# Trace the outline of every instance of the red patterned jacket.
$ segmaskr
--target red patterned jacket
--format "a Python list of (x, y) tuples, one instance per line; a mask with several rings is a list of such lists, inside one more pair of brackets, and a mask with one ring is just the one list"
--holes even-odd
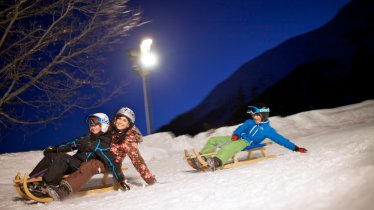
[(124, 134), (119, 131), (113, 131), (112, 134), (112, 142), (110, 148), (110, 149), (116, 156), (115, 162), (119, 163), (123, 162), (124, 159), (129, 150), (128, 146), (132, 143), (137, 144), (142, 141), (142, 136), (140, 132), (136, 127), (135, 124), (133, 127)]
[(138, 149), (138, 143), (142, 141), (142, 136), (139, 130), (134, 126), (130, 129), (124, 134), (119, 131), (112, 131), (112, 141), (110, 149), (116, 157), (114, 162), (122, 163), (127, 154), (128, 155), (132, 163), (136, 169), (140, 174), (145, 181), (150, 185), (155, 183), (156, 181), (155, 177), (151, 173), (148, 168)]

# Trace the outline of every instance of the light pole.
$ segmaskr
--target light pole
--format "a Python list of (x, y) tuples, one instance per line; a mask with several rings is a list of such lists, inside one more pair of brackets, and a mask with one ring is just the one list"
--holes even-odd
[(148, 82), (149, 70), (156, 65), (157, 61), (156, 55), (151, 52), (152, 39), (145, 39), (141, 42), (140, 46), (140, 50), (139, 52), (135, 51), (130, 51), (129, 55), (134, 61), (133, 69), (139, 73), (141, 75), (142, 79), (143, 88), (144, 102), (146, 118), (147, 135), (151, 134), (152, 130), (151, 110), (149, 94), (148, 86)]

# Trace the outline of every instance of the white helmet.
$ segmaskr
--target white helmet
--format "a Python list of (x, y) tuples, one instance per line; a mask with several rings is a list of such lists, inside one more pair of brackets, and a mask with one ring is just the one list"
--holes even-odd
[(93, 124), (100, 124), (101, 126), (101, 130), (103, 133), (107, 132), (108, 128), (110, 123), (109, 118), (106, 114), (102, 113), (94, 113), (96, 114), (92, 114), (88, 116), (87, 115), (86, 122), (88, 125)]
[(120, 115), (125, 116), (133, 123), (135, 122), (135, 114), (130, 108), (126, 107), (123, 107), (121, 108), (117, 111), (116, 116)]

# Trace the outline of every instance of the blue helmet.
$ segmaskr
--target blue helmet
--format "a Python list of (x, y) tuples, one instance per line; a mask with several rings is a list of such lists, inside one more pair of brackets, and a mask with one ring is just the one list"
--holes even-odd
[(270, 110), (269, 107), (264, 104), (255, 104), (257, 105), (248, 106), (248, 108), (247, 113), (252, 115), (259, 114), (261, 115), (261, 121), (263, 121), (264, 122), (268, 120)]

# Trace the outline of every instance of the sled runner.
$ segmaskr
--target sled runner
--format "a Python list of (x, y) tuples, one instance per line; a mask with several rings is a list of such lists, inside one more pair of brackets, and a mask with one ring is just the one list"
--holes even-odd
[[(244, 151), (248, 152), (246, 159), (242, 160), (238, 160), (237, 155), (232, 156), (232, 161), (227, 163), (220, 167), (222, 169), (232, 168), (237, 166), (249, 164), (276, 157), (275, 155), (268, 155), (266, 150), (268, 145), (272, 145), (272, 142), (269, 142), (261, 144), (254, 146), (249, 146), (243, 149), (242, 151)], [(194, 155), (190, 155), (187, 150), (184, 150), (184, 153), (185, 157), (184, 157), (189, 165), (193, 168), (199, 171), (207, 171), (208, 169), (208, 163), (207, 163), (205, 158), (212, 157), (213, 157), (217, 154), (216, 152), (204, 154), (200, 154), (198, 150), (195, 148), (192, 149)], [(263, 156), (261, 157), (256, 157), (253, 152), (259, 152)]]
[[(15, 188), (17, 192), (23, 199), (28, 200), (32, 200), (43, 203), (52, 202), (53, 200), (47, 193), (42, 190), (44, 183), (41, 178), (43, 177), (29, 178), (27, 173), (25, 173), (22, 179), (20, 173), (17, 173), (13, 181)], [(75, 194), (82, 195), (86, 195), (96, 193), (100, 193), (104, 192), (113, 191), (119, 189), (116, 184), (108, 180), (109, 174), (105, 172), (101, 181), (101, 184), (97, 186), (89, 187), (83, 189)], [(67, 174), (62, 178), (67, 178), (68, 176)], [(122, 168), (122, 170), (127, 170), (127, 168)]]

